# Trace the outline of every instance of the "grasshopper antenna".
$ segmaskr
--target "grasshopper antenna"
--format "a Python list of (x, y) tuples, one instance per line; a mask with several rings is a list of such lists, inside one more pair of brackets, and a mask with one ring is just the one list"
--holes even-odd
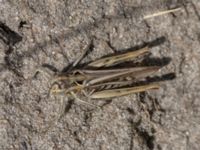
[(83, 51), (79, 57), (72, 65), (72, 67), (76, 67), (80, 62), (86, 55), (93, 45), (93, 42), (89, 41), (91, 42), (83, 49)]

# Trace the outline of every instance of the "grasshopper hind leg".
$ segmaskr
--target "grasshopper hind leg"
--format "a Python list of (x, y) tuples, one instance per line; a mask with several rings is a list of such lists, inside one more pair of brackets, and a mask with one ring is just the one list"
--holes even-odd
[(95, 105), (80, 99), (81, 98), (77, 98), (79, 97), (73, 92), (70, 92), (71, 94), (74, 98), (76, 100), (79, 102), (80, 102), (85, 105), (89, 105), (90, 106), (99, 108), (99, 106)]

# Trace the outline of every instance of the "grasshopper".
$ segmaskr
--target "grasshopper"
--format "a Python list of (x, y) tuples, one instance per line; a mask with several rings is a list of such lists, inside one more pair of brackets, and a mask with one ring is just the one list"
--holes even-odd
[[(69, 99), (74, 99), (79, 101), (85, 104), (97, 107), (99, 107), (84, 100), (81, 100), (80, 97), (84, 97), (88, 99), (102, 99), (104, 100), (116, 97), (124, 96), (130, 94), (142, 92), (153, 89), (159, 89), (159, 83), (150, 83), (143, 85), (132, 86), (139, 81), (144, 80), (144, 78), (152, 74), (161, 68), (157, 66), (129, 67), (117, 68), (114, 69), (113, 67), (121, 63), (128, 62), (140, 56), (142, 56), (149, 52), (149, 47), (145, 47), (136, 51), (132, 51), (112, 56), (108, 56), (89, 63), (80, 69), (76, 69), (79, 63), (87, 52), (86, 50), (82, 54), (72, 65), (72, 67), (68, 69), (68, 71), (57, 73), (54, 77), (51, 84), (50, 93), (53, 95), (62, 94)], [(56, 117), (45, 132), (57, 121), (58, 121), (65, 112), (64, 103), (62, 100), (60, 109), (60, 114), (57, 119)]]
[[(157, 66), (134, 67), (124, 68), (111, 69), (109, 68), (115, 66), (118, 64), (129, 61), (150, 52), (149, 51), (149, 48), (147, 47), (141, 49), (134, 51), (127, 52), (125, 53), (98, 59), (98, 60), (89, 63), (81, 69), (72, 69), (67, 72), (56, 75), (52, 81), (52, 85), (50, 91), (50, 93), (54, 95), (59, 94), (63, 94), (71, 98), (79, 99), (78, 96), (84, 96), (90, 99), (105, 99), (123, 96), (134, 93), (143, 92), (152, 89), (159, 89), (159, 83), (153, 83), (145, 85), (135, 86), (130, 86), (139, 80), (144, 78), (159, 70), (161, 68)], [(81, 59), (79, 59), (71, 66), (75, 67)], [(91, 67), (93, 69), (87, 69)]]

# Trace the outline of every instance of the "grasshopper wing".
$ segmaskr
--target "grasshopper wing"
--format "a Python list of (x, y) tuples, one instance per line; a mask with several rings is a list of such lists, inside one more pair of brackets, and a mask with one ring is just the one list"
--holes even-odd
[(129, 52), (122, 54), (120, 54), (113, 56), (102, 58), (98, 60), (92, 62), (87, 65), (90, 67), (107, 67), (112, 66), (116, 64), (118, 64), (122, 62), (127, 61), (131, 59), (133, 59), (148, 52), (149, 52), (149, 48), (147, 47), (140, 49), (136, 51)]

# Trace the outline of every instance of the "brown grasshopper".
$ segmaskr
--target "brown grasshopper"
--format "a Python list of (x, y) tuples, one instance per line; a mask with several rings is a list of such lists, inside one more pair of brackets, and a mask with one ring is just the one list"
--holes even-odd
[[(150, 48), (147, 47), (134, 51), (127, 52), (122, 54), (101, 58), (88, 64), (81, 69), (74, 69), (88, 51), (84, 51), (79, 59), (73, 63), (71, 68), (68, 71), (59, 73), (55, 76), (52, 82), (50, 90), (50, 94), (54, 95), (61, 94), (70, 99), (71, 98), (79, 101), (83, 103), (91, 105), (96, 107), (96, 106), (84, 100), (82, 100), (78, 97), (85, 97), (88, 99), (106, 99), (142, 92), (153, 89), (159, 89), (159, 83), (149, 83), (142, 85), (132, 86), (137, 82), (142, 80), (160, 69), (160, 67), (156, 66), (135, 67), (121, 68), (114, 69), (109, 67), (117, 66), (116, 65), (121, 63), (128, 62), (131, 60), (150, 52), (149, 49)], [(47, 130), (45, 128), (45, 132), (56, 122), (60, 119), (63, 114), (65, 109), (64, 103), (62, 100), (60, 111), (60, 115), (54, 119)]]
[[(109, 68), (113, 66), (125, 62), (130, 61), (130, 60), (143, 55), (149, 52), (149, 48), (147, 47), (141, 49), (134, 51), (124, 53), (113, 56), (102, 58), (87, 64), (84, 68), (86, 69), (72, 69), (66, 73), (62, 73), (55, 76), (50, 91), (51, 94), (63, 94), (67, 96), (72, 98), (79, 99), (78, 97), (82, 95), (90, 99), (104, 99), (122, 96), (134, 93), (143, 92), (152, 89), (159, 89), (159, 83), (153, 83), (145, 85), (135, 86), (131, 86), (131, 84), (152, 74), (161, 68), (157, 66), (137, 67), (122, 68), (114, 69)], [(81, 59), (79, 59), (72, 65), (75, 66), (78, 64)], [(87, 69), (88, 68), (94, 68), (92, 69)]]

